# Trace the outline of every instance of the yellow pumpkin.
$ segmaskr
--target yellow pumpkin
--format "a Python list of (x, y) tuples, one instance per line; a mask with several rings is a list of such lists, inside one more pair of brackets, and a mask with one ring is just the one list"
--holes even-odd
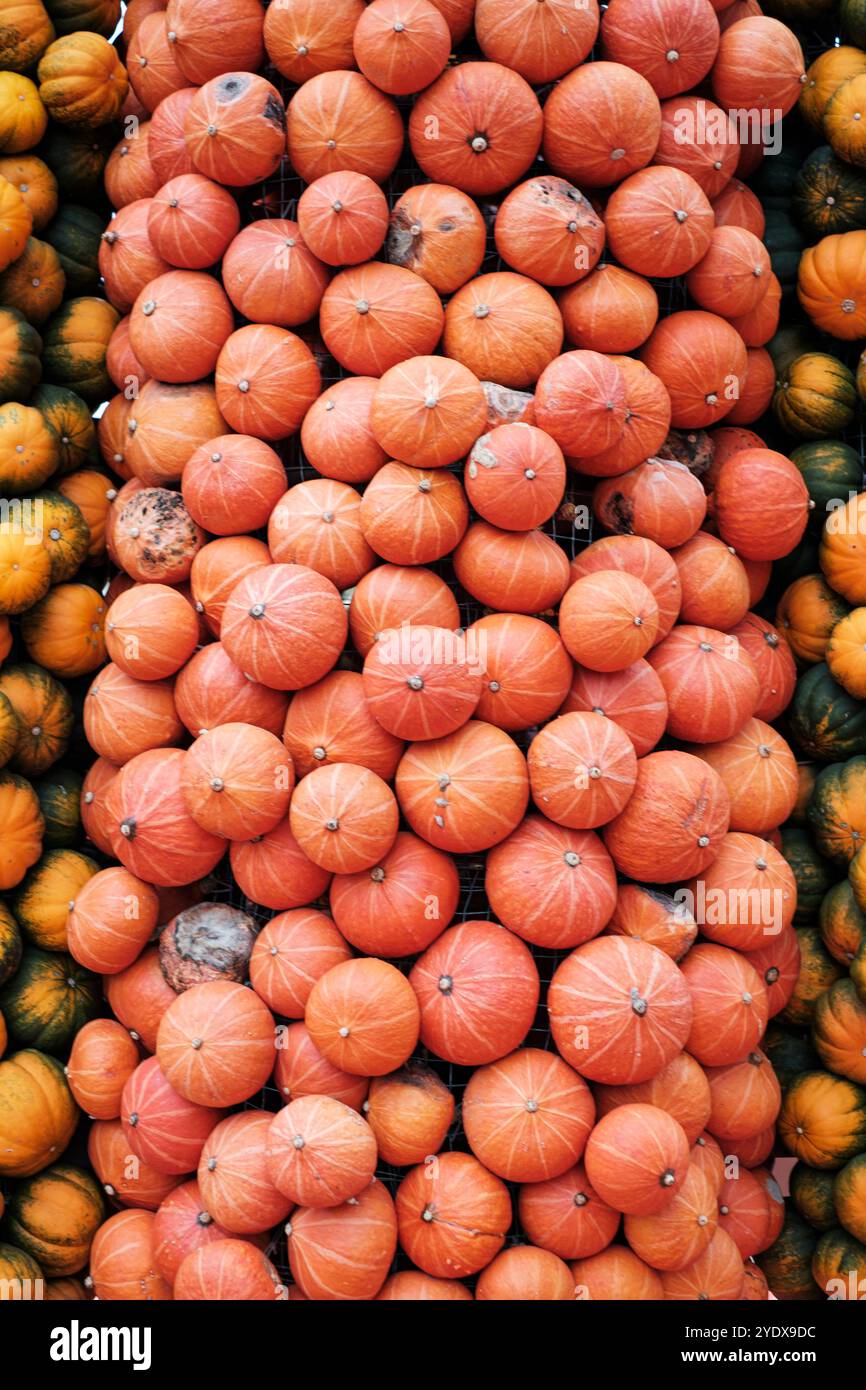
[(117, 311), (104, 300), (93, 296), (82, 296), (66, 301), (48, 323), (44, 332), (43, 365), (46, 378), (76, 392), (89, 402), (103, 401), (110, 393), (112, 388), (105, 364), (107, 345), (120, 317)]
[(37, 409), (12, 401), (0, 407), (0, 495), (17, 497), (42, 485), (56, 469), (59, 457), (59, 441), (55, 431)]
[(51, 582), (51, 563), (47, 550), (38, 534), (12, 522), (0, 523), (0, 614), (20, 614), (47, 593)]
[(866, 1003), (859, 999), (854, 983), (849, 977), (835, 982), (828, 991), (819, 998), (816, 1004), (812, 1036), (815, 1048), (823, 1064), (827, 1069), (862, 1085), (866, 1080)]
[(104, 630), (106, 605), (102, 595), (90, 585), (79, 583), (61, 583), (54, 587), (22, 617), (22, 635), (30, 658), (60, 678), (70, 679), (92, 672), (106, 661)]
[(860, 607), (853, 610), (834, 627), (827, 646), (825, 659), (834, 679), (852, 695), (860, 699), (866, 698), (866, 607)]
[(27, 871), (38, 859), (41, 851), (44, 822), (37, 796), (30, 784), (21, 777), (4, 770), (0, 775), (0, 892), (18, 885)]
[(51, 561), (52, 585), (69, 579), (76, 573), (87, 556), (90, 537), (84, 518), (76, 504), (59, 492), (44, 490), (35, 494), (32, 499), (37, 521), (41, 528), (44, 542)]
[(56, 1161), (70, 1142), (80, 1113), (72, 1097), (60, 1062), (34, 1049), (26, 1049), (10, 1056), (0, 1064), (0, 1174), (13, 1177), (28, 1177)]
[(814, 129), (820, 132), (828, 103), (843, 83), (857, 74), (866, 72), (866, 54), (861, 49), (848, 45), (841, 45), (824, 50), (808, 67), (798, 102), (800, 112)]
[(77, 505), (88, 528), (90, 539), (87, 556), (92, 560), (99, 560), (105, 553), (105, 531), (109, 510), (117, 492), (113, 483), (105, 474), (89, 469), (83, 469), (69, 474), (57, 482), (58, 491)]
[(824, 1071), (802, 1072), (787, 1088), (778, 1122), (779, 1135), (789, 1152), (811, 1166), (820, 1169), (838, 1169), (866, 1147), (866, 1092), (855, 1083)]
[(0, 301), (18, 310), (34, 325), (39, 326), (56, 310), (62, 301), (65, 287), (65, 275), (57, 251), (48, 243), (30, 236), (21, 255), (0, 274)]
[(4, 0), (0, 30), (0, 68), (22, 72), (31, 67), (55, 36), (53, 24), (41, 0)]
[(41, 384), (30, 397), (30, 404), (39, 410), (58, 435), (59, 453), (58, 474), (68, 474), (94, 461), (97, 452), (96, 429), (89, 407), (80, 396), (64, 387)]
[(0, 152), (15, 154), (29, 150), (39, 143), (47, 128), (48, 114), (35, 84), (31, 79), (17, 72), (0, 71)]
[(840, 86), (830, 99), (824, 114), (823, 127), (825, 136), (837, 156), (848, 163), (866, 167), (866, 70), (851, 77)]
[(787, 641), (795, 657), (804, 664), (814, 664), (823, 660), (833, 629), (848, 613), (848, 606), (820, 574), (809, 574), (796, 579), (782, 594), (775, 614), (775, 624)]
[(68, 690), (48, 672), (35, 664), (21, 663), (0, 669), (0, 689), (15, 707), (21, 726), (19, 741), (10, 766), (28, 776), (37, 775), (47, 770), (66, 751), (73, 723), (73, 709)]
[(801, 257), (798, 275), (798, 296), (804, 309), (815, 325), (839, 339), (854, 340), (866, 336), (866, 230), (857, 230), (825, 237), (814, 247), (807, 248)]
[(822, 571), (831, 587), (853, 605), (866, 604), (866, 493), (860, 493), (849, 499), (845, 505), (830, 512), (823, 530), (819, 550), (819, 559)]
[(67, 1164), (57, 1164), (16, 1186), (11, 1196), (6, 1221), (6, 1231), (17, 1246), (35, 1259), (45, 1274), (63, 1276), (75, 1274), (86, 1265), (92, 1240), (104, 1217), (104, 1209), (101, 1191), (92, 1174)]
[(0, 175), (11, 183), (21, 195), (31, 214), (33, 232), (39, 232), (45, 228), (57, 211), (59, 199), (57, 180), (45, 161), (33, 154), (0, 157)]
[(0, 181), (0, 270), (4, 270), (22, 254), (32, 229), (33, 221), (32, 214), (24, 198), (17, 188), (4, 176)]
[(37, 864), (27, 875), (12, 901), (13, 910), (20, 927), (33, 944), (46, 951), (64, 951), (68, 950), (66, 926), (67, 918), (81, 889), (98, 871), (99, 865), (86, 855), (74, 850), (64, 848), (45, 851)]
[(786, 432), (807, 439), (823, 439), (844, 429), (855, 416), (857, 405), (857, 389), (853, 372), (837, 358), (828, 353), (814, 352), (803, 354), (792, 361), (778, 380), (772, 401), (773, 411)]
[(38, 66), (39, 94), (46, 109), (54, 120), (84, 130), (94, 129), (115, 120), (120, 113), (128, 91), (127, 73), (115, 49), (103, 36), (83, 31), (63, 36), (50, 44), (43, 54)]
[(4, 767), (14, 753), (20, 736), (20, 726), (17, 713), (11, 703), (5, 695), (0, 694), (0, 767)]

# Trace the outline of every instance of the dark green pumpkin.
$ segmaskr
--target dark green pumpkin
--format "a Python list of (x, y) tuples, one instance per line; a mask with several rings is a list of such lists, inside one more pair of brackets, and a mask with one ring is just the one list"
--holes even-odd
[(832, 887), (822, 901), (819, 913), (819, 927), (824, 944), (832, 957), (845, 967), (850, 966), (866, 936), (866, 917), (856, 902), (850, 880), (846, 878)]
[(792, 199), (792, 208), (795, 219), (806, 234), (810, 243), (818, 241), (828, 235), (866, 228), (866, 174), (837, 158), (828, 144), (812, 152), (805, 161), (795, 183)]
[(761, 1047), (771, 1062), (784, 1092), (794, 1079), (804, 1071), (814, 1070), (820, 1068), (820, 1063), (808, 1037), (799, 1032), (790, 1031), (773, 1020), (769, 1025)]
[(810, 922), (818, 911), (825, 895), (834, 883), (836, 875), (831, 865), (817, 850), (808, 832), (798, 827), (787, 825), (781, 829), (782, 853), (793, 871), (797, 887), (797, 906), (794, 919), (797, 924)]
[(88, 208), (71, 203), (62, 204), (56, 215), (43, 234), (45, 240), (53, 246), (57, 253), (66, 276), (68, 295), (85, 295), (97, 290), (99, 283), (98, 255), (105, 220)]
[(799, 678), (789, 713), (791, 731), (796, 742), (807, 756), (825, 762), (841, 761), (866, 752), (866, 702), (855, 699), (833, 680), (826, 663), (822, 662), (813, 666)]
[(866, 841), (866, 756), (856, 756), (842, 763), (835, 763), (823, 769), (817, 776), (807, 809), (808, 821), (818, 850), (833, 862), (845, 869)]
[(0, 305), (0, 404), (12, 401), (26, 402), (41, 377), (42, 369), (41, 356), (43, 345), (42, 337), (17, 309)]
[(848, 1301), (858, 1301), (866, 1298), (866, 1246), (855, 1239), (839, 1226), (821, 1236), (816, 1246), (812, 1260), (812, 1274), (818, 1286), (831, 1300)]
[(65, 198), (82, 198), (101, 190), (102, 175), (113, 145), (117, 139), (117, 128), (113, 125), (86, 132), (75, 131), (69, 127), (50, 121), (46, 133), (37, 149), (33, 151), (47, 164), (55, 176), (61, 196)]
[[(805, 246), (804, 240), (797, 226), (785, 209), (765, 206), (765, 228), (763, 240), (770, 255), (771, 267), (779, 280), (783, 290), (792, 293), (796, 285), (800, 259)], [(763, 161), (765, 165), (775, 165), (779, 157)]]
[(839, 963), (832, 958), (824, 946), (820, 931), (815, 927), (797, 927), (797, 933), (800, 950), (800, 967), (794, 990), (787, 1004), (778, 1016), (781, 1021), (797, 1027), (811, 1026), (818, 1001), (844, 972)]
[(859, 453), (847, 444), (832, 438), (799, 444), (790, 452), (790, 457), (802, 475), (814, 507), (810, 519), (813, 526), (821, 530), (832, 507), (847, 501), (850, 493), (859, 491), (862, 483), (863, 466)]
[(838, 1223), (834, 1201), (834, 1182), (837, 1175), (833, 1172), (814, 1168), (799, 1160), (790, 1173), (789, 1184), (790, 1195), (797, 1211), (815, 1230), (822, 1232), (835, 1228)]
[(840, 0), (839, 15), (843, 37), (853, 45), (866, 49), (866, 0)]
[(820, 1299), (821, 1294), (812, 1276), (812, 1258), (819, 1237), (812, 1227), (791, 1207), (786, 1213), (784, 1227), (774, 1244), (756, 1256), (756, 1261), (767, 1279), (771, 1291), (782, 1301), (811, 1301)]
[(42, 0), (58, 35), (65, 35), (83, 31), (90, 31), (98, 33), (107, 38), (112, 37), (120, 16), (120, 0)]
[(99, 977), (84, 969), (69, 955), (29, 947), (24, 950), (18, 972), (0, 993), (0, 1009), (6, 1021), (10, 1037), (16, 1045), (56, 1054), (65, 1053), (79, 1029), (100, 1013), (101, 993)]
[(65, 474), (78, 470), (97, 460), (96, 430), (89, 406), (74, 392), (65, 388), (46, 384), (42, 384), (34, 391), (29, 403), (40, 411), (56, 431), (60, 444), (60, 458), (58, 473)]
[(857, 1156), (835, 1174), (834, 1189), (834, 1200), (835, 1210), (838, 1221), (848, 1233), (861, 1242), (866, 1242), (866, 1153)]
[(81, 834), (80, 799), (83, 782), (81, 775), (70, 769), (53, 769), (34, 784), (45, 823), (44, 844), (46, 848), (66, 848), (75, 845)]
[(13, 977), (20, 964), (23, 948), (21, 932), (16, 919), (7, 905), (0, 899), (0, 987)]

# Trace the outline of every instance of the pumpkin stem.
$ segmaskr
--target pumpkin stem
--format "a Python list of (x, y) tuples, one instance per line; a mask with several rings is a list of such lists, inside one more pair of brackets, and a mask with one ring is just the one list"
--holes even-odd
[(422, 677), (415, 675), (413, 675), (407, 678), (407, 685), (414, 691), (421, 691), (424, 687), (424, 683)]
[(451, 994), (453, 987), (453, 977), (446, 975), (440, 977), (438, 984), (438, 989), (444, 994)]
[(661, 1176), (660, 1181), (661, 1185), (665, 1187), (670, 1187), (675, 1183), (676, 1179), (674, 1171), (668, 1168)]
[(647, 1013), (648, 1005), (647, 1000), (640, 996), (636, 986), (631, 986), (630, 993), (632, 1011), (637, 1015), (641, 1017)]

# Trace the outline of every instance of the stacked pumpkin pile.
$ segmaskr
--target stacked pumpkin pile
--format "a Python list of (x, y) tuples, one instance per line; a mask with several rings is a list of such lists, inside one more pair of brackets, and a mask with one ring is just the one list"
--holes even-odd
[[(748, 429), (767, 409), (776, 379), (768, 352), (781, 301), (748, 188), (733, 176), (753, 164), (724, 117), (726, 108), (793, 108), (805, 66), (798, 42), (781, 22), (696, 0), (613, 0), (610, 5), (456, 0), (275, 0), (264, 18), (257, 0), (133, 0), (124, 17), (130, 83), (149, 116), (110, 156), (105, 183), (116, 210), (99, 252), (107, 297), (122, 317), (107, 348), (116, 394), (98, 421), (103, 461), (123, 483), (106, 519), (106, 547), (120, 571), (109, 592), (108, 657), (84, 699), (84, 729), (98, 759), (85, 778), (81, 813), (88, 838), (113, 864), (87, 878), (63, 923), (66, 947), (82, 968), (104, 976), (112, 1015), (81, 1028), (51, 1108), (20, 1080), (33, 1052), (0, 1064), (0, 1135), (15, 1150), (14, 1106), (30, 1106), (29, 1147), (0, 1171), (37, 1173), (68, 1144), (78, 1104), (90, 1118), (89, 1161), (117, 1212), (93, 1239), (89, 1278), (100, 1299), (286, 1296), (264, 1247), (286, 1221), (293, 1298), (471, 1298), (525, 1299), (767, 1297), (752, 1256), (775, 1242), (785, 1213), (768, 1171), (781, 1090), (760, 1041), (798, 979), (794, 876), (777, 845), (799, 790), (793, 753), (773, 726), (794, 689), (795, 665), (774, 627), (755, 613), (776, 561), (800, 542), (810, 501), (799, 469)], [(249, 219), (248, 194), (287, 158), (304, 187), (295, 218)], [(600, 538), (572, 559), (552, 535), (580, 513), (564, 496), (569, 475), (588, 480)], [(482, 855), (491, 920), (460, 920), (460, 863)], [(403, 96), (418, 180), (390, 203), (383, 192), (404, 148)], [(652, 277), (684, 277), (694, 307), (662, 317)], [(278, 444), (296, 435), (314, 476), (288, 489)], [(213, 901), (209, 876), (227, 854), (241, 909)], [(440, 1080), (466, 1067), (460, 1150), (449, 1148), (456, 1097)], [(446, 559), (479, 618), (467, 628), (442, 569)], [(447, 64), (472, 22), (485, 61)], [(486, 214), (505, 269), (484, 274)], [(272, 1073), (285, 1107), (274, 1115), (255, 1100)], [(702, 905), (759, 901), (745, 922)], [(402, 1169), (393, 1200), (376, 1164)], [(291, 99), (258, 72), (267, 57)], [(410, 1269), (388, 1276), (398, 1242)], [(525, 178), (540, 149), (550, 172)], [(687, 95), (708, 77), (715, 100)], [(533, 87), (557, 81), (543, 108)], [(691, 893), (696, 915), (667, 890)], [(342, 378), (322, 391), (332, 359)], [(558, 964), (544, 996), (539, 972)]]

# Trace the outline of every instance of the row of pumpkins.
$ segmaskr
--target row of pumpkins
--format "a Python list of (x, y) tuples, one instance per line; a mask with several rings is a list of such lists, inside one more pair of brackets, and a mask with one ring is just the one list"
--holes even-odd
[[(83, 730), (97, 758), (81, 785), (80, 820), (93, 852), (44, 845), (14, 780), (4, 872), (9, 969), (0, 1004), (17, 1052), (0, 1065), (0, 1172), (12, 1180), (3, 1257), (21, 1275), (72, 1278), (89, 1265), (88, 1286), (103, 1298), (472, 1298), (517, 1298), (764, 1298), (786, 1216), (768, 1169), (776, 1133), (804, 1159), (820, 1147), (829, 1104), (805, 1083), (782, 1089), (761, 1042), (801, 989), (796, 874), (778, 829), (804, 800), (793, 752), (776, 728), (797, 680), (785, 632), (756, 613), (777, 562), (801, 545), (813, 503), (805, 470), (748, 428), (771, 404), (777, 372), (769, 352), (783, 300), (742, 174), (755, 155), (705, 116), (726, 106), (793, 108), (803, 86), (803, 51), (782, 22), (704, 0), (635, 0), (522, 7), (496, 0), (343, 0), (329, 5), (249, 0), (133, 0), (123, 19), (133, 118), (104, 166), (114, 215), (96, 250), (105, 293), (49, 309), (41, 355), (52, 385), (95, 402), (116, 386), (96, 428), (102, 462), (73, 497), (94, 560), (103, 545), (118, 571), (106, 594), (65, 577), (39, 593), (34, 555), (70, 544), (58, 513), (38, 546), (23, 526), (4, 528), (0, 588), (34, 663), (0, 670), (18, 724), (9, 777), (53, 731), (21, 706), (32, 687), (97, 672), (83, 697)], [(801, 298), (816, 327), (846, 337), (859, 312), (859, 240), (801, 269)], [(75, 127), (111, 120), (128, 100), (125, 69), (99, 36), (75, 34)], [(272, 175), (285, 153), (306, 186), (296, 217), (247, 220), (243, 190)], [(609, 534), (570, 558), (544, 527), (575, 515), (565, 495), (568, 470), (589, 480), (596, 524)], [(746, 922), (698, 921), (668, 889), (760, 900)], [(491, 921), (460, 921), (458, 855), (482, 856)], [(849, 1012), (824, 1009), (814, 1042), (831, 1084), (849, 1052)], [(810, 1257), (821, 1288), (861, 1257), (834, 1225)], [(407, 137), (427, 182), (385, 197), (406, 133), (394, 96), (415, 95)], [(26, 427), (49, 432), (32, 379), (6, 410), (13, 463)], [(22, 94), (62, 124), (74, 107), (51, 93), (52, 44)], [(456, 1105), (435, 1064), (473, 1069), (460, 1104), (466, 1151), (449, 1149)], [(315, 478), (288, 489), (277, 443), (296, 433)], [(693, 308), (662, 316), (650, 276), (683, 276)], [(483, 616), (463, 632), (454, 593), (432, 566), (445, 559)], [(62, 1162), (81, 1109), (90, 1118), (87, 1171)], [(213, 874), (226, 856), (250, 914), (215, 898)], [(33, 448), (13, 490), (27, 503), (48, 479)], [(446, 65), (472, 21), (485, 61)], [(23, 332), (33, 332), (34, 298), (11, 262)], [(284, 1224), (293, 1285), (287, 1290), (269, 1256)], [(265, 54), (296, 89), (288, 104), (258, 71)], [(528, 1046), (540, 1004), (556, 1050)], [(285, 1103), (274, 1115), (255, 1101), (270, 1077)], [(505, 269), (482, 274), (489, 224)], [(538, 968), (551, 949), (561, 954), (545, 995)], [(382, 1163), (402, 1170), (395, 1191), (373, 1176)], [(684, 95), (709, 74), (715, 101)], [(551, 173), (525, 178), (539, 148)], [(557, 82), (542, 108), (531, 84)], [(344, 376), (322, 391), (330, 358)], [(584, 63), (601, 29), (602, 61)]]

